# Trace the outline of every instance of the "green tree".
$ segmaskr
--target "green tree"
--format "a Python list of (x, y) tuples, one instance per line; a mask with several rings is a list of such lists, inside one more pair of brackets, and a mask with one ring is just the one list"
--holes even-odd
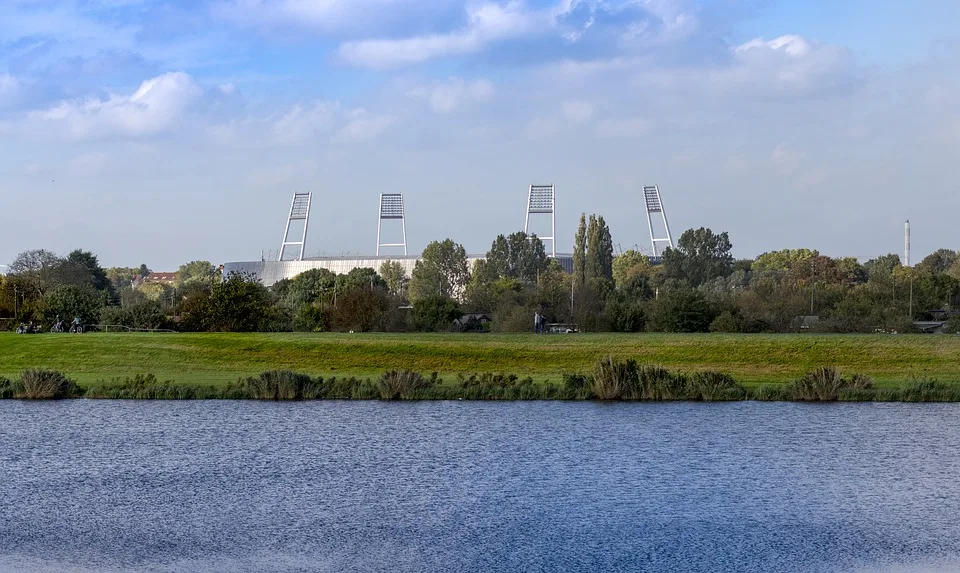
[(573, 279), (575, 287), (578, 288), (584, 285), (586, 280), (587, 235), (587, 228), (586, 215), (582, 213), (574, 241), (573, 264)]
[(613, 259), (612, 266), (612, 276), (617, 287), (621, 288), (636, 275), (649, 275), (651, 268), (648, 257), (642, 253), (635, 250), (630, 249)]
[(751, 265), (751, 269), (755, 271), (786, 271), (796, 266), (809, 267), (810, 258), (819, 257), (819, 252), (815, 250), (803, 249), (782, 249), (782, 250), (763, 253), (756, 258)]
[(64, 262), (67, 265), (72, 265), (86, 272), (89, 276), (90, 283), (93, 288), (99, 291), (109, 291), (112, 295), (112, 285), (107, 276), (106, 272), (100, 265), (97, 256), (91, 252), (78, 249), (69, 253)]
[(409, 280), (403, 265), (398, 261), (387, 260), (383, 263), (378, 271), (380, 275), (386, 283), (388, 291), (394, 296), (402, 300), (407, 298), (407, 284)]
[(675, 249), (667, 248), (663, 256), (663, 264), (668, 277), (686, 280), (691, 286), (695, 287), (712, 279), (729, 275), (732, 270), (733, 258), (730, 252), (732, 247), (727, 233), (714, 234), (710, 229), (701, 227), (695, 230), (691, 228), (682, 234)]
[(587, 238), (585, 272), (587, 279), (598, 278), (612, 280), (613, 244), (610, 232), (602, 216), (590, 215), (587, 231)]
[(714, 318), (711, 313), (708, 302), (700, 292), (689, 288), (674, 288), (668, 290), (652, 302), (649, 320), (647, 326), (648, 330), (658, 332), (707, 332)]
[(364, 286), (351, 286), (338, 295), (337, 306), (331, 310), (331, 324), (334, 329), (343, 331), (350, 330), (363, 332), (377, 330), (383, 330), (383, 319), (388, 310), (389, 299), (385, 288), (371, 288)]
[(56, 272), (61, 266), (63, 261), (53, 252), (41, 249), (20, 252), (9, 267), (9, 273), (19, 278), (19, 285), (27, 288), (35, 295), (41, 297), (49, 290), (62, 283), (57, 280)]
[(491, 273), (498, 278), (514, 278), (529, 283), (535, 283), (539, 274), (546, 269), (549, 261), (542, 241), (535, 235), (528, 235), (521, 231), (508, 236), (500, 235), (496, 238), (486, 256), (487, 266)]
[(254, 278), (232, 272), (225, 280), (214, 285), (211, 290), (207, 310), (208, 315), (202, 323), (208, 331), (246, 332), (262, 330), (270, 318), (270, 293), (259, 281)]
[(958, 252), (948, 249), (938, 249), (923, 259), (917, 266), (918, 270), (935, 274), (939, 274), (946, 273), (958, 260)]
[(177, 289), (183, 288), (192, 284), (213, 285), (216, 281), (218, 277), (217, 269), (208, 261), (191, 261), (180, 266), (177, 272)]
[(411, 302), (437, 296), (451, 298), (457, 298), (461, 297), (470, 279), (465, 248), (449, 239), (440, 242), (434, 241), (427, 245), (422, 254), (421, 259), (416, 262), (409, 285), (409, 295)]
[(45, 298), (45, 319), (51, 323), (58, 317), (68, 322), (75, 317), (80, 317), (85, 324), (90, 324), (97, 321), (100, 315), (100, 311), (103, 306), (103, 297), (90, 285), (61, 285), (49, 292)]
[(414, 329), (422, 332), (445, 331), (451, 329), (452, 321), (461, 316), (459, 304), (454, 300), (443, 296), (431, 296), (418, 299), (413, 303), (411, 318)]

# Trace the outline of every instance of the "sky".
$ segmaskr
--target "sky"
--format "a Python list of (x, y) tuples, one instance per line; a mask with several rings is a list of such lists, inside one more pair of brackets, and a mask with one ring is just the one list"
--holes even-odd
[[(557, 252), (570, 252), (580, 213), (604, 215), (619, 249), (651, 250), (641, 187), (658, 184), (674, 238), (689, 227), (728, 232), (738, 259), (784, 248), (811, 248), (832, 256), (870, 257), (903, 251), (903, 222), (911, 219), (913, 263), (937, 248), (960, 249), (952, 217), (960, 209), (960, 2), (951, 0), (133, 0), (5, 0), (0, 3), (0, 264), (9, 264), (21, 250), (44, 248), (63, 254), (79, 247), (97, 253), (103, 266), (139, 266), (167, 272), (190, 260), (250, 261), (279, 248), (293, 192), (313, 192), (307, 255), (373, 254), (376, 247), (378, 194), (404, 193), (409, 251), (418, 253), (430, 240), (452, 238), (472, 253), (484, 253), (497, 234), (523, 230), (528, 185), (554, 183), (557, 195)], [(384, 226), (384, 241), (397, 239), (398, 228)], [(534, 219), (532, 231), (550, 234), (543, 221)]]

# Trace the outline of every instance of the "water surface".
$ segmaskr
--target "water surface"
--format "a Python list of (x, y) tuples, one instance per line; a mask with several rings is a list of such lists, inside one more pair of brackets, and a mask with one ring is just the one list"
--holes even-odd
[(0, 571), (57, 572), (505, 571), (879, 572), (960, 570), (960, 405), (735, 403), (727, 404), (646, 404), (438, 402), (410, 403), (348, 402), (274, 403), (240, 402), (148, 402), (75, 400), (55, 403), (0, 402)]

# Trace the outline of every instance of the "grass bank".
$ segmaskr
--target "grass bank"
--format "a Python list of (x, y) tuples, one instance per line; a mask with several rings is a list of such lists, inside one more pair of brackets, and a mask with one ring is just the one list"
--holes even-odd
[(564, 373), (591, 372), (598, 357), (610, 355), (687, 372), (714, 370), (728, 374), (747, 387), (790, 382), (825, 363), (872, 377), (879, 388), (921, 378), (933, 378), (947, 384), (960, 384), (960, 337), (919, 335), (766, 335), (718, 334), (589, 334), (536, 336), (529, 334), (308, 334), (301, 333), (197, 334), (113, 333), (17, 335), (0, 332), (0, 376), (15, 377), (26, 368), (46, 368), (66, 372), (83, 388), (105, 381), (152, 372), (157, 379), (195, 385), (223, 385), (270, 370), (291, 370), (315, 376), (376, 378), (386, 370), (407, 369), (424, 373), (436, 372), (448, 381), (460, 374), (510, 372), (542, 382), (560, 383)]

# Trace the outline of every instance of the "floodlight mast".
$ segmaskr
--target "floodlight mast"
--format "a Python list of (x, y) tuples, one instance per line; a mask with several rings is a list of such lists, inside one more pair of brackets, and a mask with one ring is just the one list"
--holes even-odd
[[(655, 258), (658, 258), (663, 254), (659, 244), (664, 243), (670, 248), (674, 247), (670, 230), (659, 189), (657, 185), (643, 187), (645, 205), (652, 250)], [(665, 233), (665, 237), (655, 231), (652, 214), (659, 213), (662, 219), (663, 229)]]
[[(380, 256), (380, 249), (383, 247), (402, 247), (404, 256), (407, 256), (407, 245), (405, 227), (405, 216), (403, 198), (402, 194), (398, 193), (391, 193), (389, 194), (380, 194), (378, 227), (377, 232), (377, 256)], [(398, 243), (381, 243), (382, 231), (382, 225), (384, 220), (395, 220), (400, 219), (402, 234), (402, 242)]]
[[(296, 260), (303, 260), (305, 240), (307, 234), (311, 204), (312, 193), (307, 193), (295, 193), (292, 200), (290, 212), (286, 225), (280, 251), (278, 257), (278, 261), (282, 261), (287, 247), (300, 247)], [(289, 236), (291, 221), (303, 220), (303, 229), (299, 241), (292, 241)]]
[(555, 233), (556, 224), (555, 215), (555, 184), (550, 184), (546, 185), (529, 185), (527, 206), (525, 220), (524, 233), (529, 235), (530, 214), (549, 214), (551, 219), (551, 233), (549, 237), (539, 237), (542, 241), (549, 240), (551, 243), (551, 257), (556, 258)]

